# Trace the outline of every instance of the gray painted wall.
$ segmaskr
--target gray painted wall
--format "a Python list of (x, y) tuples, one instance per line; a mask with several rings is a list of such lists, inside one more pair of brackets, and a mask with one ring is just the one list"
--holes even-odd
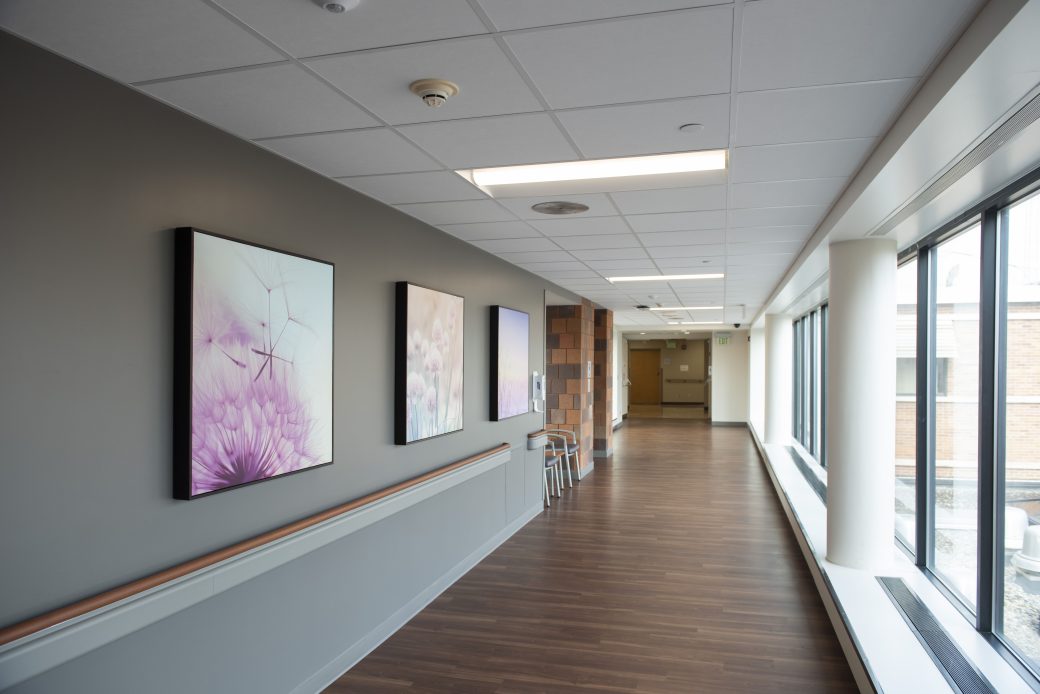
[[(334, 545), (75, 662), (115, 669), (106, 691), (143, 691), (138, 675), (166, 677), (169, 691), (213, 690), (281, 691), (309, 674), (367, 624), (377, 623), (539, 500), (537, 472), (524, 471), (526, 433), (541, 427), (543, 415), (533, 413), (498, 423), (487, 421), (488, 305), (500, 303), (531, 313), (530, 368), (544, 371), (543, 290), (564, 291), (394, 210), (12, 37), (0, 33), (0, 83), (5, 104), (0, 131), (0, 295), (2, 386), (0, 390), (0, 558), (0, 624), (12, 623), (177, 563), (501, 443), (515, 447), (512, 462)], [(172, 228), (192, 226), (336, 262), (335, 461), (331, 466), (189, 502), (171, 499)], [(406, 448), (392, 445), (393, 284), (404, 279), (465, 296), (465, 430)], [(293, 642), (293, 665), (267, 660)], [(184, 673), (205, 678), (206, 687), (185, 689)], [(240, 682), (220, 675), (242, 668), (251, 674)], [(203, 673), (185, 665), (202, 657)], [(254, 644), (233, 645), (247, 633)]]

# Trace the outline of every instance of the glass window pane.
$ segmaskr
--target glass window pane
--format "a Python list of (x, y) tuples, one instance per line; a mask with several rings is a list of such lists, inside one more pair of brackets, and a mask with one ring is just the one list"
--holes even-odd
[(936, 250), (937, 271), (936, 306), (937, 333), (933, 357), (945, 360), (945, 385), (937, 381), (935, 410), (936, 422), (935, 471), (936, 479), (936, 507), (934, 517), (935, 558), (933, 570), (969, 607), (974, 608), (976, 600), (978, 531), (977, 526), (978, 492), (977, 430), (978, 422), (980, 247), (981, 234), (979, 224), (939, 245)]
[(897, 536), (913, 550), (916, 543), (915, 519), (916, 515), (916, 363), (917, 337), (917, 280), (918, 264), (916, 259), (897, 268), (897, 366), (896, 407), (895, 496), (895, 526)]
[(1040, 195), (1035, 195), (1008, 209), (1008, 250), (1007, 361), (1004, 442), (1005, 446), (1005, 505), (1003, 634), (1035, 667), (1040, 667), (1040, 524), (1040, 452), (1037, 445), (1040, 440)]

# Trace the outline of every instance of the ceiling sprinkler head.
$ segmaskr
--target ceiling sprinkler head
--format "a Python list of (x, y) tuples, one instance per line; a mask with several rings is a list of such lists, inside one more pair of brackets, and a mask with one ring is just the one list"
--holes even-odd
[(329, 12), (335, 14), (341, 14), (353, 9), (358, 6), (361, 0), (314, 0), (315, 4)]
[(447, 99), (458, 94), (459, 90), (458, 86), (450, 81), (438, 79), (423, 79), (413, 82), (409, 87), (412, 92), (420, 97), (425, 105), (432, 108), (438, 108), (444, 104)]

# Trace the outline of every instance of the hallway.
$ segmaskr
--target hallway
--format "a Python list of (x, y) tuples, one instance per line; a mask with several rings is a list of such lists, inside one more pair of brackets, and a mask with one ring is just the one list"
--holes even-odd
[(611, 461), (597, 460), (595, 471), (514, 536), (326, 691), (331, 693), (422, 692), (856, 692), (841, 650), (754, 445), (746, 429), (713, 427), (696, 421), (631, 420), (615, 434), (615, 453)]

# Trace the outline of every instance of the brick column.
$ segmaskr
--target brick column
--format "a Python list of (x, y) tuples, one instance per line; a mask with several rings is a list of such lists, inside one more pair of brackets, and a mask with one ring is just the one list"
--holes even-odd
[(612, 453), (614, 360), (613, 356), (613, 312), (606, 309), (595, 309), (594, 344), (594, 377), (593, 392), (594, 398), (593, 415), (594, 457), (609, 457)]
[(590, 368), (593, 360), (594, 308), (591, 302), (584, 300), (581, 305), (548, 306), (546, 311), (547, 352), (546, 357), (547, 386), (546, 390), (547, 428), (556, 428), (574, 431), (581, 446), (581, 460), (583, 470), (591, 464), (593, 437), (593, 403)]

